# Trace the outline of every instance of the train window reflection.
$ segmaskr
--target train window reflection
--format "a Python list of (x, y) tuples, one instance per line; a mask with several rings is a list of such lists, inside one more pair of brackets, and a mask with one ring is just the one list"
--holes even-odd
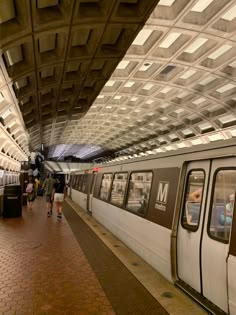
[(77, 176), (73, 176), (72, 181), (72, 188), (75, 189), (75, 187)]
[(213, 238), (224, 242), (228, 242), (230, 234), (232, 222), (232, 218), (234, 209), (235, 191), (236, 174), (236, 170), (221, 170), (217, 171), (215, 179), (214, 191), (211, 208), (209, 229), (208, 232)]
[(78, 175), (77, 178), (76, 185), (76, 189), (79, 190), (79, 183), (81, 179), (81, 175)]
[(197, 231), (199, 223), (201, 206), (202, 198), (203, 186), (204, 188), (205, 175), (203, 170), (193, 170), (189, 172), (187, 179), (186, 192), (184, 201), (183, 205), (184, 207), (182, 213), (182, 224), (184, 227), (193, 231)]
[(101, 186), (100, 191), (99, 197), (104, 200), (108, 200), (110, 188), (111, 187), (112, 175), (113, 174), (103, 174)]
[(83, 191), (82, 190), (83, 176), (85, 175), (81, 175), (79, 176), (78, 189), (79, 191)]
[(86, 192), (87, 181), (88, 179), (88, 175), (83, 175), (82, 191), (82, 192)]
[(118, 173), (120, 174), (115, 174), (112, 186), (111, 196), (111, 200), (110, 200), (113, 204), (120, 205), (120, 207), (123, 203), (125, 191), (126, 186), (127, 182), (128, 174), (126, 173)]
[(153, 173), (152, 175), (152, 172), (136, 172), (131, 174), (131, 177), (129, 182), (128, 193), (128, 197), (126, 205), (126, 208), (130, 210), (139, 214), (144, 214), (147, 208), (149, 200), (150, 191)]

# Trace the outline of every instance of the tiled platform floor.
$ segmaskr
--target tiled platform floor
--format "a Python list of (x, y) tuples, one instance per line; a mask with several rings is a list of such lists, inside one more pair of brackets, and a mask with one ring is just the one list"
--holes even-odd
[[(86, 256), (97, 278), (108, 298), (113, 308), (117, 315), (167, 315), (169, 314), (153, 296), (148, 291), (112, 252), (104, 243), (73, 209), (67, 201), (64, 205), (64, 214), (75, 236)], [(99, 223), (95, 222), (92, 227), (99, 227)], [(105, 232), (102, 236), (106, 236), (109, 232)], [(115, 243), (117, 249), (121, 245), (116, 244)], [(135, 261), (132, 262), (136, 265)]]
[(110, 315), (115, 314), (109, 302), (87, 260), (65, 219), (60, 222), (57, 222), (56, 216), (47, 219), (44, 198), (37, 197), (32, 212), (24, 208), (22, 218), (2, 219), (0, 221), (0, 314), (14, 314), (18, 315), (25, 314), (49, 314), (78, 315), (99, 314)]
[[(24, 208), (22, 218), (6, 219), (0, 219), (0, 314), (31, 315), (45, 314), (84, 315), (106, 315), (119, 314), (113, 300), (109, 301), (99, 282), (105, 287), (101, 279), (96, 279), (97, 274), (93, 264), (91, 268), (85, 255), (89, 254), (82, 250), (65, 218), (58, 222), (55, 215), (51, 218), (47, 218), (44, 198), (38, 197), (31, 212)], [(163, 279), (159, 278), (153, 270), (131, 252), (119, 241), (98, 224), (87, 214), (70, 201), (68, 201), (91, 230), (107, 245), (119, 259), (126, 266), (151, 293), (156, 298), (160, 301), (169, 314), (177, 315), (194, 314), (207, 314), (180, 291)], [(167, 312), (156, 302), (159, 307), (152, 314), (163, 314)], [(163, 292), (171, 292), (173, 298), (164, 295)], [(120, 314), (135, 314), (127, 310)], [(133, 264), (134, 260), (138, 264)]]
[[(205, 315), (209, 313), (182, 291), (174, 286), (173, 284), (168, 281), (141, 258), (128, 248), (124, 243), (119, 240), (111, 233), (91, 216), (80, 208), (76, 203), (69, 199), (67, 199), (67, 203), (72, 207), (79, 216), (94, 233), (122, 263), (148, 291), (164, 308), (170, 315)], [(75, 220), (70, 219), (69, 222), (73, 230), (76, 224)], [(160, 315), (160, 309), (154, 314)], [(88, 256), (92, 266), (93, 262), (89, 256)], [(84, 245), (82, 244), (83, 249), (86, 245), (86, 241)], [(66, 211), (64, 212), (67, 218)], [(80, 233), (75, 232), (75, 235)], [(131, 296), (127, 296), (128, 299)], [(112, 298), (110, 300), (112, 304)], [(65, 206), (65, 211), (67, 207)]]

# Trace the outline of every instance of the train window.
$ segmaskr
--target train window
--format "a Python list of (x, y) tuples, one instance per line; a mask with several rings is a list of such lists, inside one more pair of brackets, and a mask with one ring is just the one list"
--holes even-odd
[(131, 175), (129, 183), (128, 192), (128, 196), (126, 204), (126, 208), (132, 211), (133, 212), (140, 214), (144, 214), (147, 208), (149, 200), (150, 191), (152, 179), (153, 175), (152, 172), (133, 172)]
[(189, 229), (195, 232), (198, 228), (200, 218), (200, 214), (202, 198), (202, 193), (204, 185), (205, 178), (205, 174), (203, 170), (191, 170), (188, 174), (187, 178), (187, 182), (185, 196), (183, 206), (184, 207), (182, 213), (182, 226), (187, 229)]
[(83, 179), (84, 175), (79, 175), (78, 189), (80, 191), (82, 191), (82, 187)]
[(126, 186), (127, 182), (128, 174), (126, 173), (118, 173), (116, 174), (115, 174), (112, 185), (111, 197), (110, 201), (114, 204), (121, 206), (123, 203), (125, 191)]
[(111, 187), (112, 175), (111, 173), (103, 174), (101, 185), (99, 196), (100, 198), (104, 200), (108, 200), (110, 188)]
[(88, 175), (84, 175), (83, 178), (82, 188), (82, 192), (85, 192), (87, 185)]
[(71, 185), (74, 190), (76, 185), (76, 180), (77, 176), (73, 175), (72, 180), (72, 184)]
[(79, 185), (79, 181), (80, 175), (76, 175), (75, 178), (76, 176), (75, 183), (75, 190), (78, 190)]
[(223, 242), (228, 243), (231, 229), (233, 213), (234, 209), (235, 191), (236, 174), (236, 170), (218, 170), (215, 175), (214, 190), (211, 206), (210, 213), (210, 218), (208, 228), (208, 232), (211, 237), (215, 239)]

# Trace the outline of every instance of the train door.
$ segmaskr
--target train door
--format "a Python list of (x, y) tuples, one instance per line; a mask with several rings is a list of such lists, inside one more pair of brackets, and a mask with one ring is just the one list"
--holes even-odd
[(185, 193), (182, 208), (182, 213), (179, 222), (177, 240), (177, 263), (178, 277), (198, 292), (201, 293), (201, 281), (200, 258), (200, 248), (202, 231), (203, 217), (203, 213), (205, 208), (206, 198), (206, 192), (208, 184), (210, 161), (201, 161), (199, 162), (193, 162), (188, 164), (187, 169), (185, 187)]
[[(180, 217), (177, 240), (177, 254), (178, 274), (179, 278), (205, 298), (224, 312), (228, 312), (227, 261), (228, 257), (230, 236), (234, 207), (236, 175), (236, 161), (232, 158), (224, 158), (211, 161), (203, 161), (189, 164), (186, 178), (185, 193), (183, 201), (182, 213)], [(196, 191), (200, 194), (197, 201)]]
[(230, 236), (233, 216), (235, 195), (236, 175), (236, 163), (235, 158), (228, 158), (226, 159), (219, 159), (212, 162), (211, 174), (209, 186), (209, 192), (212, 192), (208, 196), (206, 212), (206, 223), (204, 226), (202, 243), (202, 295), (212, 302), (225, 312), (228, 312), (227, 261), (228, 260)]
[(97, 173), (93, 173), (92, 176), (91, 184), (90, 184), (88, 193), (87, 198), (87, 210), (91, 215), (92, 213), (92, 200), (94, 188), (95, 183), (96, 179), (96, 177)]

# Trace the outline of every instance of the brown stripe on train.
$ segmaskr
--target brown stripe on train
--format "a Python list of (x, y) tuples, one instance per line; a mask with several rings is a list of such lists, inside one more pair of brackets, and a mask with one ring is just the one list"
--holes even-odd
[(173, 228), (172, 227), (173, 217), (175, 208), (177, 192), (179, 179), (180, 169), (176, 167), (171, 168), (163, 168), (154, 170), (154, 175), (150, 200), (146, 217), (148, 220), (156, 223), (169, 229)]

